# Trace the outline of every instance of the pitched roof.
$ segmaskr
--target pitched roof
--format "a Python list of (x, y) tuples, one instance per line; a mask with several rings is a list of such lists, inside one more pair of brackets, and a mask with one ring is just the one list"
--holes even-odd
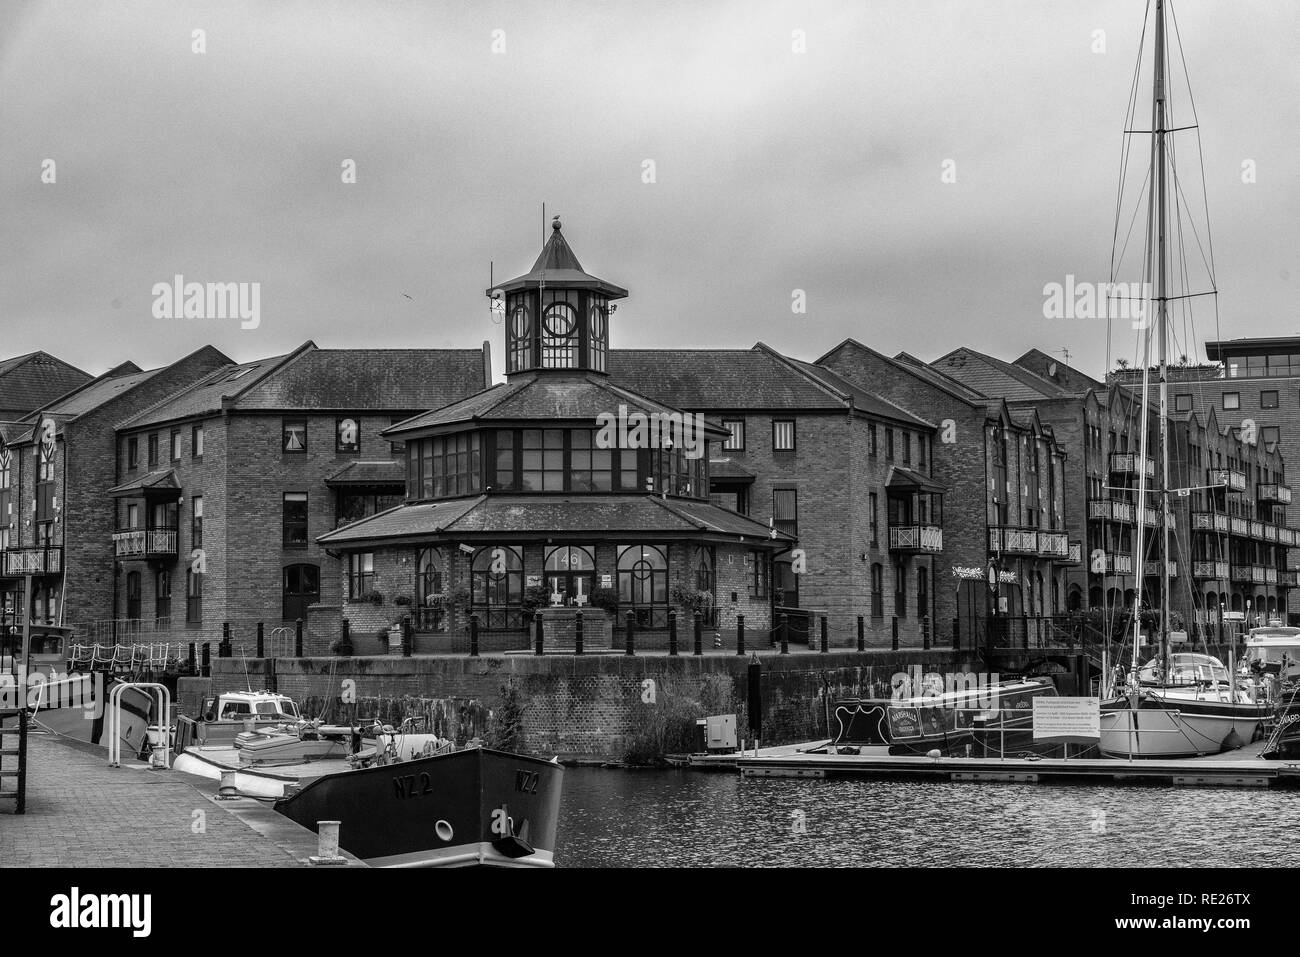
[(487, 292), (491, 294), (498, 289), (508, 292), (523, 288), (539, 286), (543, 282), (554, 287), (589, 288), (600, 290), (615, 299), (627, 296), (627, 290), (591, 275), (584, 270), (562, 234), (559, 218), (555, 216), (552, 226), (552, 234), (529, 272), (499, 285)]
[(914, 470), (894, 465), (890, 469), (886, 485), (893, 488), (919, 488), (926, 491), (935, 492), (944, 492), (949, 487)]
[(934, 424), (912, 413), (881, 396), (863, 389), (834, 371), (801, 360), (791, 360), (795, 365), (853, 399), (855, 408), (883, 417), (910, 424), (933, 428)]
[(384, 461), (357, 461), (351, 462), (325, 478), (326, 485), (396, 485), (401, 486), (405, 484), (406, 472), (405, 463), (394, 460)]
[(756, 473), (741, 465), (733, 459), (729, 458), (710, 459), (709, 466), (710, 481), (724, 480), (733, 483), (753, 483), (756, 478)]
[(826, 364), (835, 354), (851, 350), (855, 350), (866, 354), (879, 362), (887, 364), (935, 387), (972, 407), (988, 407), (988, 397), (944, 375), (905, 353), (893, 358), (877, 351), (850, 337), (844, 340), (819, 358), (815, 363), (818, 368), (829, 368)]
[(694, 532), (768, 542), (784, 547), (794, 540), (787, 535), (773, 532), (760, 522), (710, 503), (667, 498), (651, 495), (599, 494), (551, 495), (487, 495), (439, 502), (402, 505), (352, 523), (316, 538), (323, 545), (363, 545), (393, 539), (410, 539), (437, 535), (575, 533), (681, 534)]
[(182, 488), (173, 469), (164, 469), (150, 472), (110, 489), (106, 494), (110, 497), (128, 497), (141, 494), (145, 492), (163, 492), (180, 494)]
[[(1106, 384), (1069, 365), (1065, 362), (1038, 349), (1032, 348), (1016, 359), (1013, 364), (1057, 382), (1061, 387), (1080, 394), (1090, 390), (1104, 394)], [(1057, 369), (1055, 377), (1048, 373), (1053, 368)]]
[(142, 371), (132, 363), (126, 363), (113, 369), (99, 377), (50, 403), (38, 408), (29, 418), (50, 416), (61, 422), (69, 420), (93, 411), (132, 388), (150, 379), (162, 370), (158, 369)]
[(28, 413), (92, 380), (89, 374), (43, 351), (35, 352), (0, 360), (0, 410), (18, 414)]
[(214, 413), (221, 410), (227, 398), (234, 396), (264, 378), (290, 355), (221, 366), (189, 386), (118, 424), (118, 429), (129, 429)]
[(1005, 399), (1009, 401), (1037, 399), (1073, 394), (1069, 391), (1053, 382), (1026, 369), (966, 347), (960, 347), (931, 362), (931, 366), (952, 377), (960, 377), (963, 382), (987, 396)]
[[(382, 434), (389, 436), (398, 436), (441, 426), (473, 422), (493, 421), (497, 422), (583, 420), (594, 423), (599, 415), (618, 415), (622, 405), (633, 411), (681, 416), (681, 411), (616, 384), (605, 377), (581, 372), (562, 374), (551, 371), (544, 374), (517, 374), (509, 381), (452, 404), (413, 417), (395, 425)], [(706, 431), (719, 436), (727, 434), (722, 428), (706, 424)]]

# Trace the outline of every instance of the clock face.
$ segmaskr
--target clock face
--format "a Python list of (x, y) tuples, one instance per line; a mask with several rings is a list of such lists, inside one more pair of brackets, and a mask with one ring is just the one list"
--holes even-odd
[(529, 333), (529, 317), (527, 307), (523, 305), (516, 306), (512, 314), (512, 333), (514, 337), (518, 339), (527, 337)]
[(572, 333), (576, 324), (576, 316), (572, 307), (565, 303), (555, 303), (548, 307), (545, 314), (545, 328), (548, 335), (555, 338), (568, 338)]

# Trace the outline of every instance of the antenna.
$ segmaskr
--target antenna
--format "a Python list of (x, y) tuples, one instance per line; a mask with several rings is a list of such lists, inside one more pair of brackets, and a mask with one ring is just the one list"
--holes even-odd
[(1062, 355), (1066, 364), (1070, 363), (1071, 354), (1067, 346), (1055, 351), (1052, 354)]

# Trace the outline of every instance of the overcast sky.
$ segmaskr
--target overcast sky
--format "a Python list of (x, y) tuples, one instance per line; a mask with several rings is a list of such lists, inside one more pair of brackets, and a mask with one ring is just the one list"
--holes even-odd
[[(96, 373), (123, 359), (154, 366), (210, 342), (239, 360), (277, 353), (311, 339), (321, 346), (472, 347), (489, 338), (500, 369), (501, 335), (483, 295), (493, 260), (498, 280), (526, 272), (542, 243), (541, 204), (563, 217), (565, 235), (587, 270), (631, 290), (612, 323), (614, 347), (748, 347), (757, 341), (812, 359), (848, 335), (890, 354), (906, 349), (929, 360), (962, 343), (1010, 359), (1031, 347), (1071, 350), (1073, 364), (1100, 375), (1105, 354), (1104, 322), (1042, 317), (1045, 283), (1107, 279), (1122, 131), (1145, 2), (851, 0), (817, 3), (700, 2), (234, 2), (2, 2), (0, 28), (0, 355), (45, 349)], [(1175, 7), (1199, 114), (1224, 337), (1300, 334), (1293, 310), (1300, 217), (1295, 159), (1300, 153), (1300, 4), (1272, 0), (1182, 0)], [(152, 287), (179, 274), (188, 281), (261, 283), (260, 327), (244, 330), (237, 319), (155, 319)], [(1197, 338), (1214, 337), (1212, 309), (1197, 311)], [(792, 313), (792, 290), (805, 290), (807, 313)], [(356, 162), (356, 184), (342, 182), (343, 161)], [(44, 161), (54, 160), (55, 183), (41, 182)], [(1256, 182), (1242, 183), (1244, 161), (1254, 160)], [(206, 52), (194, 53), (193, 30), (203, 30)], [(957, 181), (942, 182), (948, 159)]]

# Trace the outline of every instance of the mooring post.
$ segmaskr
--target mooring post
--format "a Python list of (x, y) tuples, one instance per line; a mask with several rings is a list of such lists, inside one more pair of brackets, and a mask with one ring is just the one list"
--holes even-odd
[(960, 629), (959, 618), (953, 618), (953, 651), (960, 651)]
[(412, 621), (410, 616), (404, 616), (401, 622), (401, 630), (402, 638), (401, 642), (402, 656), (407, 657), (411, 657), (413, 650), (413, 637), (414, 631)]
[(230, 626), (229, 622), (223, 622), (222, 629), (222, 638), (219, 647), (219, 657), (232, 657)]
[(922, 619), (922, 627), (923, 649), (929, 650), (931, 646), (930, 627), (930, 617), (926, 614)]
[(350, 621), (344, 617), (341, 624), (341, 643), (348, 646), (351, 644), (350, 637)]
[(479, 621), (477, 613), (472, 613), (469, 620), (470, 638), (469, 656), (474, 657), (479, 657)]
[(295, 657), (299, 658), (303, 657), (303, 627), (304, 623), (302, 618), (297, 618), (295, 626)]
[(190, 674), (197, 674), (196, 667), (197, 667), (196, 658), (197, 651), (195, 642), (188, 642), (188, 662)]
[(635, 613), (630, 609), (626, 614), (625, 655), (630, 656), (635, 655)]
[(693, 655), (697, 656), (701, 656), (703, 651), (702, 636), (702, 616), (697, 610), (693, 615)]
[(899, 624), (897, 614), (892, 616), (891, 631), (892, 629), (891, 648), (895, 651), (899, 650)]
[(736, 615), (737, 633), (737, 655), (745, 655), (745, 627), (743, 614)]
[(264, 636), (264, 622), (258, 621), (256, 631), (256, 657), (260, 659), (265, 657)]
[(677, 615), (675, 610), (669, 610), (668, 615), (668, 654), (671, 656), (677, 656), (679, 652)]
[(755, 754), (757, 753), (762, 732), (762, 700), (761, 687), (762, 667), (757, 654), (753, 654), (747, 669), (747, 698), (748, 726), (753, 737)]
[(535, 611), (533, 620), (535, 636), (534, 642), (535, 648), (535, 656), (544, 656), (544, 619), (540, 609)]
[(210, 677), (211, 673), (210, 666), (210, 642), (204, 642), (202, 646), (202, 658), (201, 677)]
[(863, 615), (857, 615), (857, 651), (861, 652), (865, 650), (865, 621)]
[(578, 611), (575, 618), (575, 655), (581, 655), (584, 653), (584, 619), (582, 611)]
[(824, 614), (820, 616), (820, 652), (824, 654), (828, 652), (828, 622), (827, 615)]
[(789, 653), (788, 642), (787, 615), (783, 612), (778, 615), (778, 630), (780, 645), (780, 653), (786, 655)]

